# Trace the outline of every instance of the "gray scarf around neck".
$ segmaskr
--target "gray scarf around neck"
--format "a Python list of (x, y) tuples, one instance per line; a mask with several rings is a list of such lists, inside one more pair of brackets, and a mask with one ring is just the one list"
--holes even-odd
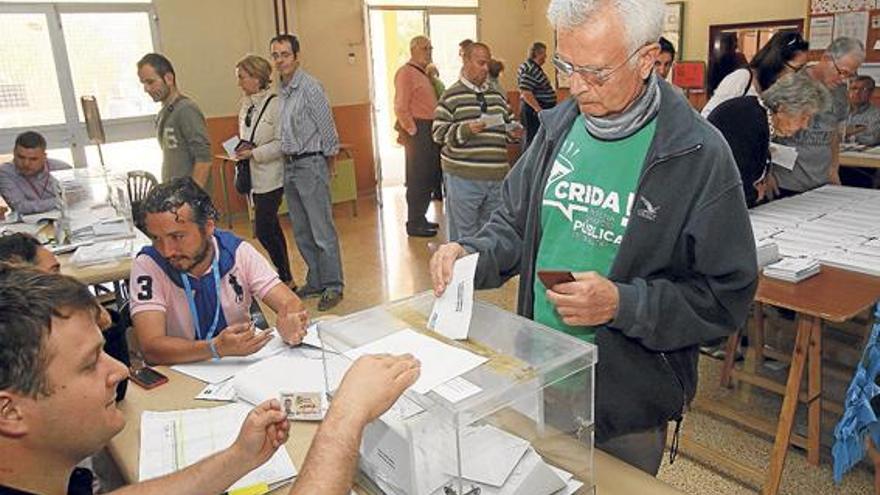
[(639, 131), (644, 125), (656, 116), (659, 111), (661, 96), (656, 74), (652, 72), (641, 95), (621, 113), (604, 117), (595, 117), (584, 114), (586, 127), (589, 133), (598, 139), (607, 140), (617, 140), (627, 138)]

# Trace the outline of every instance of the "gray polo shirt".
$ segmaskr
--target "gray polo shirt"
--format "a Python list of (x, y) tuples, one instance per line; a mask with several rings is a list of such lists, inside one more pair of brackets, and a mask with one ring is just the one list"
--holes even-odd
[(854, 141), (859, 144), (870, 146), (874, 146), (880, 143), (880, 109), (869, 102), (862, 107), (852, 110), (848, 117), (847, 122), (847, 127), (859, 125), (865, 126), (865, 130), (859, 133), (854, 136)]
[(832, 159), (832, 142), (834, 134), (839, 132), (841, 123), (847, 120), (848, 104), (846, 87), (841, 85), (831, 91), (832, 101), (832, 107), (829, 111), (814, 115), (809, 126), (791, 137), (773, 139), (778, 143), (795, 147), (798, 154), (793, 170), (789, 170), (774, 164), (773, 171), (780, 188), (800, 192), (807, 191), (829, 183), (829, 171)]
[(210, 163), (212, 159), (210, 145), (205, 118), (195, 102), (185, 96), (181, 96), (171, 104), (163, 107), (157, 116), (157, 137), (163, 152), (162, 174), (161, 181), (166, 182), (174, 178), (191, 176), (195, 163), (204, 162)]

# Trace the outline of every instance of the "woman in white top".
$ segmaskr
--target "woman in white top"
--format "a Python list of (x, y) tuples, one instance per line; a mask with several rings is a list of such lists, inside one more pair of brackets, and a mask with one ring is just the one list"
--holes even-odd
[(702, 109), (701, 113), (705, 118), (720, 104), (730, 99), (743, 96), (757, 96), (761, 92), (769, 88), (777, 79), (786, 74), (799, 71), (806, 65), (809, 45), (797, 31), (779, 31), (755, 54), (748, 68), (737, 69), (729, 74), (723, 79), (715, 90), (711, 98)]
[(278, 99), (270, 87), (272, 67), (268, 61), (256, 55), (248, 55), (236, 64), (238, 83), (244, 94), (239, 115), (239, 138), (252, 144), (237, 151), (237, 159), (250, 159), (250, 170), (252, 187), (251, 194), (254, 206), (255, 226), (256, 237), (267, 251), (278, 272), (280, 280), (295, 289), (288, 256), (287, 243), (277, 215), (283, 196), (283, 157), (275, 129), (279, 106)]

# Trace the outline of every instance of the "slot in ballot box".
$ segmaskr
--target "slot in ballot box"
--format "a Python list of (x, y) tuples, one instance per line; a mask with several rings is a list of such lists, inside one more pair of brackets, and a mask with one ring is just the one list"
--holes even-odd
[(422, 376), (385, 415), (365, 428), (361, 450), (359, 483), (375, 493), (417, 495), (548, 495), (558, 493), (594, 493), (593, 452), (593, 427), (594, 369), (597, 358), (597, 347), (483, 302), (475, 301), (468, 340), (453, 341), (426, 328), (435, 297), (428, 292), (336, 319), (319, 322), (318, 334), (325, 348), (323, 355), (326, 386), (331, 395), (351, 361), (360, 355), (381, 352), (414, 354), (422, 363)]

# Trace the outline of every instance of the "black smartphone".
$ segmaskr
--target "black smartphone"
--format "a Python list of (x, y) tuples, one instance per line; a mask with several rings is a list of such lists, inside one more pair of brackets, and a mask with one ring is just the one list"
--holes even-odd
[(168, 378), (164, 375), (153, 369), (145, 366), (145, 367), (130, 370), (130, 377), (133, 382), (145, 389), (151, 389), (168, 382)]
[(537, 273), (539, 279), (546, 288), (552, 290), (552, 287), (558, 284), (566, 283), (576, 281), (573, 275), (570, 271), (558, 270), (541, 270)]

